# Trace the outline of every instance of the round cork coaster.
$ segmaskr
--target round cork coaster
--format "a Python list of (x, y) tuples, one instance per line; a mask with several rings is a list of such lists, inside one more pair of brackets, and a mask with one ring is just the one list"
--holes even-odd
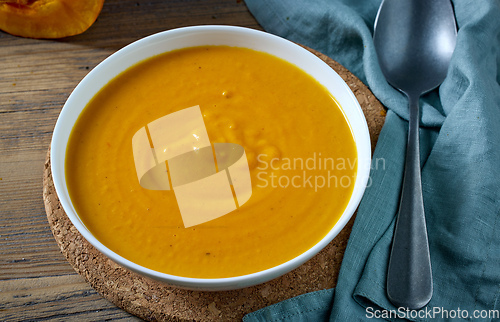
[[(138, 274), (120, 266), (98, 251), (82, 237), (66, 215), (60, 204), (52, 179), (49, 154), (48, 153), (45, 165), (43, 185), (43, 197), (48, 220), (54, 236), (62, 252), (76, 271), (85, 278), (96, 291), (113, 303), (124, 310), (145, 320), (152, 321), (202, 321), (225, 320), (229, 321), (240, 320), (246, 314), (278, 302), (306, 293), (335, 287), (340, 266), (354, 219), (354, 216), (337, 237), (318, 254), (300, 267), (278, 278), (263, 284), (238, 290), (214, 292), (192, 291), (176, 288)], [(373, 149), (385, 119), (385, 111), (380, 103), (365, 85), (345, 68), (325, 55), (307, 48), (324, 61), (340, 75), (350, 87), (361, 105), (368, 123)]]

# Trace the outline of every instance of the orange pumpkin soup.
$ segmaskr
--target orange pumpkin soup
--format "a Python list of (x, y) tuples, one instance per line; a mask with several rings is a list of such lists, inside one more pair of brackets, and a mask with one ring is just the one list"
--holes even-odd
[[(79, 117), (72, 131), (66, 152), (66, 177), (71, 199), (78, 214), (86, 226), (100, 242), (123, 257), (148, 268), (177, 276), (203, 278), (224, 278), (254, 273), (283, 263), (303, 253), (321, 240), (333, 227), (343, 212), (352, 192), (357, 170), (355, 144), (350, 127), (341, 109), (325, 88), (296, 66), (268, 54), (243, 48), (223, 46), (205, 46), (177, 50), (150, 58), (128, 69), (109, 82), (89, 103)], [(139, 182), (132, 142), (135, 134), (162, 117), (198, 105), (211, 144), (232, 143), (243, 146), (251, 180), (251, 196), (235, 210), (215, 219), (189, 226), (185, 225), (175, 194), (172, 190), (146, 189)]]

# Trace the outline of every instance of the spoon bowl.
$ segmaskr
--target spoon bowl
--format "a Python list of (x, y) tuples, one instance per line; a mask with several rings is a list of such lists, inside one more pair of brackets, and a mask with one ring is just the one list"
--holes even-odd
[(407, 94), (421, 95), (439, 86), (446, 77), (450, 60), (455, 47), (457, 32), (453, 9), (449, 0), (384, 0), (377, 15), (373, 40), (381, 69), (389, 83), (396, 88)]
[(422, 308), (430, 301), (433, 292), (432, 273), (421, 184), (419, 141), (419, 121), (420, 117), (419, 100), (421, 95), (439, 86), (445, 79), (456, 42), (457, 32), (453, 9), (449, 0), (384, 0), (380, 7), (375, 23), (373, 40), (381, 69), (388, 82), (407, 96), (409, 103), (409, 124), (403, 184), (387, 273), (387, 294), (390, 301), (397, 307), (403, 307), (413, 310)]

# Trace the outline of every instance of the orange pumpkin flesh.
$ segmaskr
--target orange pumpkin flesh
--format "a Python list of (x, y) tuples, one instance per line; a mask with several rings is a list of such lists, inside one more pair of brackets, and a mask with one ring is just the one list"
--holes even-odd
[(104, 0), (0, 0), (0, 29), (13, 35), (32, 38), (61, 38), (80, 34), (89, 28), (97, 18), (102, 8)]

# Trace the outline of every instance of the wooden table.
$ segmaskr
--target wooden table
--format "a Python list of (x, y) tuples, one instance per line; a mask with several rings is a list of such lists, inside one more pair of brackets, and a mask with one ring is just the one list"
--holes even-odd
[(106, 0), (100, 16), (91, 28), (81, 35), (57, 40), (38, 40), (15, 37), (0, 31), (0, 321), (43, 320), (80, 321), (115, 320), (138, 320), (99, 296), (72, 268), (61, 253), (55, 242), (48, 224), (42, 197), (42, 179), (44, 163), (55, 123), (62, 106), (72, 90), (87, 73), (105, 58), (122, 47), (138, 39), (157, 32), (183, 26), (207, 24), (227, 24), (262, 29), (241, 0), (181, 0), (155, 1)]

